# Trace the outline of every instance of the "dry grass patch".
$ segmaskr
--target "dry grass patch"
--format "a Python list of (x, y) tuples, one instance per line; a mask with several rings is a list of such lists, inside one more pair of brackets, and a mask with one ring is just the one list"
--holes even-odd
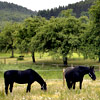
[(76, 84), (76, 88), (74, 91), (73, 89), (69, 90), (68, 89), (66, 85), (65, 84), (65, 88), (63, 85), (63, 81), (61, 80), (47, 80), (47, 82), (46, 80), (48, 89), (45, 93), (43, 90), (42, 92), (40, 88), (41, 88), (39, 84), (36, 82), (32, 84), (31, 91), (30, 93), (26, 93), (26, 89), (27, 85), (26, 84), (22, 85), (18, 84), (14, 84), (13, 93), (9, 93), (7, 97), (4, 93), (4, 86), (3, 79), (1, 79), (0, 82), (1, 83), (0, 86), (0, 100), (100, 100), (100, 82), (98, 81), (85, 81), (84, 79), (83, 83), (83, 87), (81, 91), (79, 88), (79, 83)]

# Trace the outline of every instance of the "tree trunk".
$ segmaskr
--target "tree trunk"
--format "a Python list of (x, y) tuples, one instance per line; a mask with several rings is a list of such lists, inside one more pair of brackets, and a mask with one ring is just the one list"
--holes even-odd
[(11, 42), (11, 47), (12, 53), (11, 58), (14, 58), (14, 50), (13, 43), (14, 43), (12, 38), (11, 37), (12, 44)]
[(99, 63), (100, 61), (100, 52), (98, 58), (99, 56)]
[(68, 62), (67, 61), (67, 57), (64, 56), (63, 58), (63, 62), (64, 66), (67, 66)]
[(32, 53), (32, 60), (34, 64), (35, 62), (35, 56), (33, 51)]
[(100, 56), (99, 58), (99, 63), (100, 61)]
[(14, 58), (14, 48), (12, 46), (11, 52), (12, 50), (11, 58)]

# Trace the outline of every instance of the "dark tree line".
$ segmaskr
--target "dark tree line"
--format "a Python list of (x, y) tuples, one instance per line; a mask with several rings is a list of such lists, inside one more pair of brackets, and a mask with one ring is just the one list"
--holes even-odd
[(40, 16), (44, 17), (48, 19), (52, 18), (51, 17), (51, 16), (58, 17), (60, 12), (63, 10), (72, 9), (73, 9), (73, 13), (77, 14), (75, 15), (77, 18), (81, 16), (81, 15), (85, 15), (89, 16), (88, 11), (88, 10), (95, 0), (84, 0), (86, 1), (81, 1), (74, 4), (70, 4), (67, 6), (60, 6), (57, 8), (53, 8), (49, 10), (50, 9), (46, 10), (40, 10), (37, 15)]

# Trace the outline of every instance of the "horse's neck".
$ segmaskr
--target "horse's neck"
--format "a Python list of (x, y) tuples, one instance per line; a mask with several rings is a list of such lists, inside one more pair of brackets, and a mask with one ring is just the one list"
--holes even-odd
[(44, 81), (40, 75), (39, 77), (36, 81), (42, 86), (44, 82)]
[(84, 75), (89, 73), (89, 69), (90, 68), (86, 67), (82, 69), (82, 72)]

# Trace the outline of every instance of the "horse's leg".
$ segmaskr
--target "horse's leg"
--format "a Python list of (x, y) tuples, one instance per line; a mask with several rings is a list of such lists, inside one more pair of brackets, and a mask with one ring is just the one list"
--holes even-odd
[(9, 84), (8, 80), (5, 79), (4, 83), (5, 81), (5, 92), (7, 96), (8, 93), (8, 88)]
[(69, 81), (67, 81), (67, 85), (70, 90), (71, 86), (71, 85)]
[(75, 86), (76, 82), (74, 82), (73, 85), (73, 89), (75, 89)]
[(6, 96), (8, 93), (8, 86), (10, 85), (5, 83), (5, 90)]
[(71, 81), (70, 84), (70, 88), (72, 88), (73, 83)]
[(31, 88), (31, 84), (29, 83), (28, 83), (26, 92), (30, 92)]
[(12, 94), (13, 84), (13, 83), (10, 83), (10, 91)]
[(80, 81), (80, 89), (82, 89), (82, 81)]

